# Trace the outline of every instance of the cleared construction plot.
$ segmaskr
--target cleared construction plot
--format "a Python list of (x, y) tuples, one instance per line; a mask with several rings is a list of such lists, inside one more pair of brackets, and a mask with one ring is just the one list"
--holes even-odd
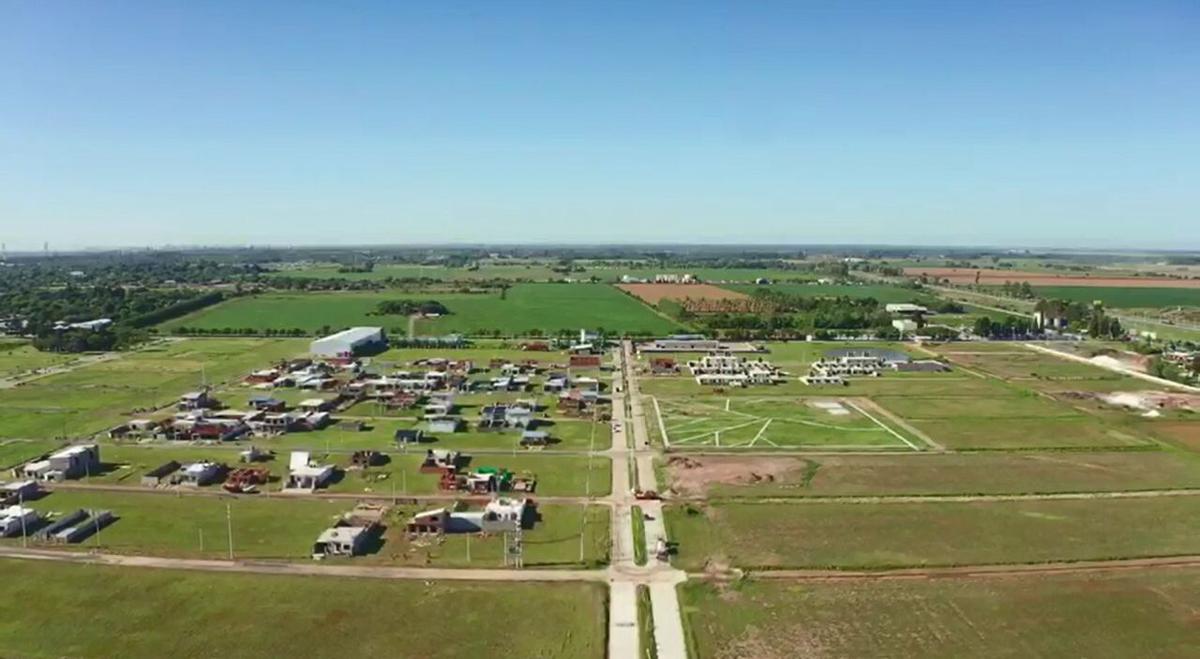
[(671, 538), (679, 543), (678, 565), (690, 571), (725, 565), (750, 569), (817, 568), (873, 569), (903, 567), (1030, 563), (1185, 555), (1200, 553), (1200, 534), (1196, 534), (1196, 520), (1200, 512), (1200, 495), (1144, 498), (957, 502), (787, 503), (738, 503), (680, 504), (667, 507), (666, 517)]
[[(604, 656), (606, 588), (599, 584), (435, 582), (214, 573), (85, 565), (52, 564), (4, 559), (0, 567), (0, 656), (143, 657), (405, 656), (439, 658), (491, 655), (501, 646), (514, 656), (569, 659)], [(447, 634), (447, 611), (453, 611), (453, 625), (470, 633)], [(532, 609), (537, 615), (519, 614)]]
[(993, 578), (917, 580), (875, 580), (824, 582), (749, 581), (730, 588), (694, 581), (680, 586), (685, 619), (697, 656), (787, 659), (798, 656), (839, 658), (878, 657), (1148, 657), (1194, 657), (1198, 636), (1195, 613), (1200, 607), (1200, 569), (1150, 570)]
[(1172, 451), (1057, 452), (973, 453), (925, 453), (913, 455), (777, 456), (668, 456), (664, 469), (671, 492), (682, 496), (735, 497), (777, 497), (1034, 494), (1189, 489), (1200, 488), (1200, 458)]
[(915, 440), (883, 421), (881, 416), (866, 409), (869, 403), (846, 398), (819, 397), (799, 398), (786, 397), (722, 398), (714, 397), (651, 398), (652, 423), (657, 423), (659, 436), (672, 449), (699, 448), (757, 449), (820, 448), (833, 450), (871, 449), (919, 450), (919, 440)]

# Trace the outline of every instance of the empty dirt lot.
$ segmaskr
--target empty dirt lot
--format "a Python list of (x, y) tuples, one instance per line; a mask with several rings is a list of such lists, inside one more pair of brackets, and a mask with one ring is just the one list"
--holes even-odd
[(1041, 272), (1029, 272), (995, 269), (953, 268), (904, 268), (904, 274), (910, 276), (924, 275), (939, 280), (948, 280), (952, 283), (963, 284), (975, 283), (978, 275), (978, 283), (982, 285), (1001, 285), (1005, 282), (1027, 282), (1032, 285), (1051, 286), (1139, 287), (1150, 288), (1200, 288), (1200, 278), (1183, 279), (1156, 277), (1133, 277), (1083, 276), (1076, 274), (1057, 274)]
[(746, 294), (721, 288), (710, 284), (690, 284), (647, 283), (643, 284), (621, 284), (617, 287), (652, 305), (664, 299), (683, 300), (687, 299), (696, 300), (704, 299), (711, 300), (733, 300), (749, 298)]

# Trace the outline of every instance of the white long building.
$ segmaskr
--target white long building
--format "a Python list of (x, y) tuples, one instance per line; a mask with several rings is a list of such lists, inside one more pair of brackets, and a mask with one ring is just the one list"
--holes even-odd
[(313, 341), (310, 345), (310, 352), (316, 356), (335, 358), (348, 358), (368, 349), (386, 345), (386, 338), (383, 328), (377, 327), (355, 327)]

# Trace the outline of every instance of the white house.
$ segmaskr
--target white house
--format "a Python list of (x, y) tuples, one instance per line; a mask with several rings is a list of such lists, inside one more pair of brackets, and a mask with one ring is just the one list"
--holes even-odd
[(327, 484), (334, 474), (334, 467), (329, 465), (313, 465), (310, 461), (310, 454), (306, 451), (295, 451), (290, 454), (288, 479), (284, 489), (313, 491)]

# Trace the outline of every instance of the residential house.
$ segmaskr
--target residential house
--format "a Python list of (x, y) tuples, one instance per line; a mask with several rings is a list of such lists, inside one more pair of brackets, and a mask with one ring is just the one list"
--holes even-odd
[(293, 490), (313, 491), (328, 484), (335, 474), (335, 467), (328, 465), (315, 465), (311, 463), (309, 453), (305, 451), (295, 451), (290, 454), (288, 478), (284, 489)]

